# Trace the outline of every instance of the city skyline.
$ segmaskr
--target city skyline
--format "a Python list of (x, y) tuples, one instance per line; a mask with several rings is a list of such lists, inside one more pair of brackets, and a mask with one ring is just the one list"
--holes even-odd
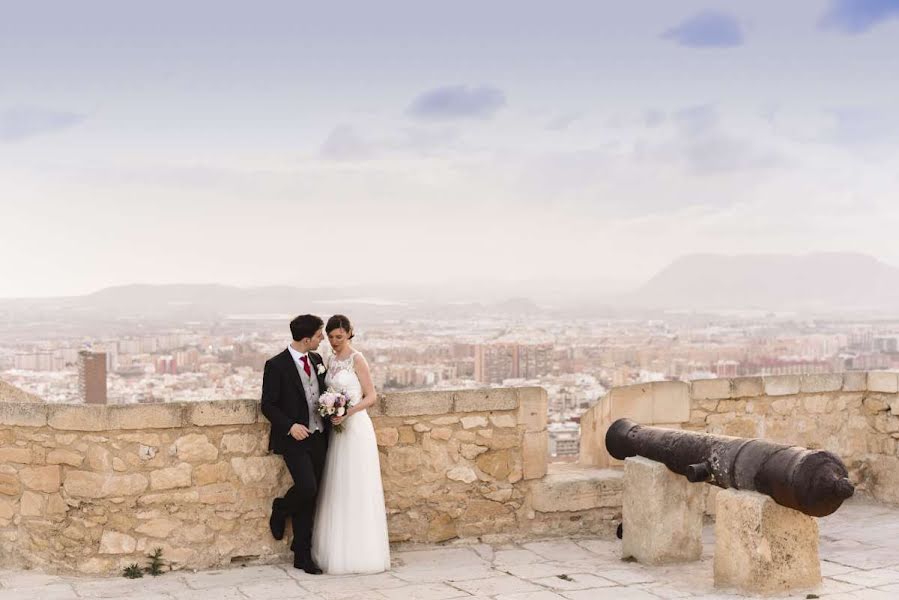
[(107, 2), (11, 5), (0, 29), (0, 68), (6, 84), (0, 94), (0, 216), (8, 224), (0, 241), (2, 297), (67, 296), (128, 283), (218, 282), (233, 285), (321, 285), (500, 280), (603, 278), (621, 287), (642, 282), (676, 257), (698, 252), (743, 253), (862, 252), (899, 265), (899, 252), (891, 242), (899, 217), (892, 200), (899, 188), (899, 81), (886, 75), (896, 70), (899, 8), (893, 0), (805, 0), (788, 4), (708, 2), (572, 3), (379, 3), (287, 3), (160, 3), (143, 7)]

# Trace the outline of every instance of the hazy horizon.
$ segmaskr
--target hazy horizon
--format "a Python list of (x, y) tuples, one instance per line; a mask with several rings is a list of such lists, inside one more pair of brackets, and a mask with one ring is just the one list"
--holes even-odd
[(808, 0), (750, 3), (646, 0), (634, 3), (459, 2), (448, 5), (402, 1), (377, 3), (213, 2), (135, 4), (90, 0), (76, 4), (34, 2), (9, 5), (0, 35), (0, 218), (6, 226), (0, 241), (0, 298), (73, 296), (133, 283), (211, 282), (239, 286), (451, 285), (455, 282), (604, 281), (620, 290), (643, 283), (678, 257), (696, 253), (728, 254), (854, 252), (899, 265), (899, 249), (892, 242), (899, 220), (899, 79), (899, 3), (894, 0)]

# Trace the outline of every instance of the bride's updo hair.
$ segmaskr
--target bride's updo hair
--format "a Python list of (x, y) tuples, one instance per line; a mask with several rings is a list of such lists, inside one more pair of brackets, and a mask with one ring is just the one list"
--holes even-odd
[(348, 335), (348, 339), (352, 340), (354, 336), (350, 320), (345, 315), (337, 314), (329, 318), (325, 328), (327, 334), (329, 334), (333, 331), (340, 328), (344, 329)]

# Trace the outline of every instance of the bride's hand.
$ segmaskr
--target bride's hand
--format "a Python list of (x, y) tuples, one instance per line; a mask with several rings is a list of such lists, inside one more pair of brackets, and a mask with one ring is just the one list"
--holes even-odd
[(331, 420), (332, 425), (340, 425), (342, 422), (346, 417), (345, 416), (339, 417), (341, 416), (333, 416), (332, 415)]

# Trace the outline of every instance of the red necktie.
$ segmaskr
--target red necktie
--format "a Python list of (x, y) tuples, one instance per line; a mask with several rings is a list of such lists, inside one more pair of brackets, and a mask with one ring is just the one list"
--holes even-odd
[(303, 364), (303, 366), (304, 370), (307, 375), (307, 377), (311, 377), (311, 370), (308, 359), (307, 355), (304, 355), (300, 357), (300, 359)]

